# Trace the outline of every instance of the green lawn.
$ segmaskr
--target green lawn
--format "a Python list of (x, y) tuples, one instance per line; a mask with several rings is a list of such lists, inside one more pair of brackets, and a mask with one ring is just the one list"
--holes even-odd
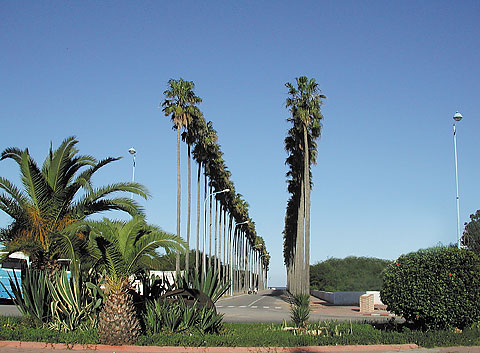
[[(178, 333), (166, 333), (141, 336), (136, 344), (140, 345), (173, 346), (304, 346), (331, 345), (409, 344), (414, 343), (422, 347), (451, 346), (461, 345), (465, 346), (480, 345), (480, 329), (478, 325), (460, 332), (448, 331), (432, 331), (424, 332), (410, 329), (400, 326), (395, 327), (386, 325), (375, 327), (369, 324), (329, 322), (310, 323), (309, 333), (288, 331), (282, 330), (282, 325), (276, 324), (239, 324), (225, 323), (222, 332), (218, 334)], [(38, 341), (52, 343), (81, 344), (98, 344), (98, 337), (95, 330), (65, 333), (51, 330), (47, 328), (33, 328), (21, 318), (0, 317), (0, 340)]]

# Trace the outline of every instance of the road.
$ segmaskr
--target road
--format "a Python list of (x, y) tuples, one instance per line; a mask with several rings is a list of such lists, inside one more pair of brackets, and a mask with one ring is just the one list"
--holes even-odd
[[(224, 314), (224, 322), (242, 322), (281, 323), (285, 320), (290, 322), (290, 305), (287, 301), (287, 296), (285, 290), (274, 290), (270, 289), (262, 291), (257, 294), (243, 295), (222, 298), (216, 303), (217, 311)], [(323, 321), (327, 320), (350, 321), (368, 321), (383, 322), (392, 318), (387, 312), (377, 312), (372, 315), (367, 316), (360, 313), (358, 306), (333, 306), (321, 300), (312, 297), (311, 304), (312, 310), (309, 321)]]
[(267, 323), (276, 322), (280, 323), (284, 320), (290, 321), (290, 305), (283, 299), (285, 295), (284, 291), (280, 290), (265, 290), (255, 294), (247, 295), (247, 294), (231, 297), (224, 297), (217, 301), (216, 305), (218, 313), (224, 313), (224, 322), (260, 322)]
[[(255, 294), (246, 294), (222, 298), (216, 302), (217, 311), (224, 314), (224, 322), (242, 322), (281, 323), (285, 320), (290, 322), (290, 305), (287, 301), (287, 296), (285, 290), (276, 290), (268, 289)], [(312, 309), (310, 316), (310, 321), (338, 320), (339, 321), (385, 321), (390, 319), (390, 316), (367, 316), (360, 314), (358, 306), (333, 306), (318, 299), (312, 297), (311, 305)], [(18, 309), (13, 305), (0, 305), (0, 315), (13, 316), (20, 316)]]

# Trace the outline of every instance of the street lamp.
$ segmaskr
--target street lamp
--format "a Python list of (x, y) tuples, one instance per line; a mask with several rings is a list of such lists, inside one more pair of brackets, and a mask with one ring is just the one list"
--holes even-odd
[[(131, 154), (133, 158), (133, 166), (132, 179), (132, 183), (134, 182), (135, 174), (135, 167), (136, 161), (135, 163), (136, 157), (136, 150), (132, 147), (127, 151)], [(133, 191), (131, 194), (131, 199), (133, 199)]]
[[(206, 223), (207, 222), (206, 217), (206, 212), (205, 215), (204, 225), (203, 244), (203, 265), (202, 263), (203, 273), (205, 277), (206, 275), (206, 254), (205, 252), (206, 248), (205, 243), (206, 245), (206, 234), (207, 230)], [(228, 188), (221, 191), (214, 192), (209, 195), (205, 198), (204, 205), (204, 210), (206, 210), (206, 203), (209, 198), (217, 194), (228, 192), (231, 190), (229, 189)]]
[[(230, 296), (233, 296), (233, 239), (230, 239)], [(235, 235), (236, 228), (237, 226), (249, 223), (248, 219), (247, 221), (242, 222), (240, 223), (236, 223), (234, 227), (234, 232), (233, 232)]]
[[(457, 219), (457, 247), (460, 248), (460, 225), (459, 204), (459, 198), (458, 177), (458, 173), (457, 152), (456, 131), (456, 126), (454, 122), (453, 127), (454, 144), (455, 158), (455, 165), (456, 187), (456, 197)], [(453, 118), (455, 122), (459, 122), (463, 117), (458, 111), (454, 114)]]

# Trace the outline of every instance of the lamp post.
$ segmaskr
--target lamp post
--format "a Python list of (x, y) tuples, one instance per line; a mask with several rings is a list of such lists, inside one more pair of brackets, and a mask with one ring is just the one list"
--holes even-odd
[[(205, 216), (204, 225), (203, 244), (203, 262), (202, 266), (203, 270), (203, 275), (206, 276), (206, 252), (205, 254), (206, 246), (205, 247), (206, 239), (206, 234), (207, 230), (206, 223), (206, 218)], [(206, 210), (206, 204), (208, 199), (213, 196), (217, 194), (222, 193), (228, 192), (231, 190), (229, 189), (223, 189), (225, 190), (214, 192), (212, 193), (205, 198), (204, 205), (204, 210)]]
[[(233, 239), (230, 239), (230, 296), (233, 296)], [(233, 236), (235, 235), (236, 227), (240, 225), (249, 223), (249, 221), (245, 221), (240, 223), (235, 223), (234, 229)]]
[[(454, 144), (455, 158), (455, 165), (456, 187), (456, 198), (457, 220), (457, 247), (460, 248), (460, 231), (461, 233), (460, 226), (459, 203), (459, 198), (458, 177), (458, 172), (457, 151), (456, 129), (456, 126), (454, 122), (453, 127)], [(455, 122), (459, 122), (463, 117), (458, 111), (454, 114), (453, 118)]]
[[(136, 156), (136, 151), (132, 146), (128, 151), (133, 157), (133, 166), (132, 179), (132, 183), (134, 182), (135, 174)], [(133, 199), (133, 193), (131, 193), (131, 199)]]

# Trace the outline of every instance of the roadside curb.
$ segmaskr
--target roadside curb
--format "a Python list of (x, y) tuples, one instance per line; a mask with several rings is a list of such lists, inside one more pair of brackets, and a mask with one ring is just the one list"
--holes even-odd
[(307, 353), (348, 352), (356, 352), (363, 351), (367, 352), (393, 350), (399, 350), (418, 349), (419, 345), (413, 344), (383, 345), (363, 345), (341, 346), (321, 346), (277, 347), (194, 347), (150, 346), (131, 346), (91, 345), (84, 345), (76, 344), (72, 345), (56, 343), (9, 341), (0, 341), (0, 347), (53, 350), (82, 350), (103, 351), (148, 353), (152, 352), (165, 353), (184, 353), (188, 352), (195, 353), (222, 353), (227, 351), (230, 353), (265, 353), (269, 352), (286, 353), (296, 353), (303, 352)]

